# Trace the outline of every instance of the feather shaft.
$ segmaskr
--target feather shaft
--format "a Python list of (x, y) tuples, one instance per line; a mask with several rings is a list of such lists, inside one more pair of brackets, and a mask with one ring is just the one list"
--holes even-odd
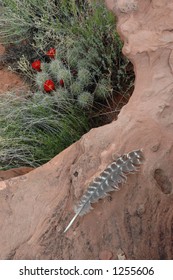
[(77, 212), (70, 222), (64, 231), (64, 233), (68, 231), (68, 230), (74, 222), (78, 216), (78, 214)]

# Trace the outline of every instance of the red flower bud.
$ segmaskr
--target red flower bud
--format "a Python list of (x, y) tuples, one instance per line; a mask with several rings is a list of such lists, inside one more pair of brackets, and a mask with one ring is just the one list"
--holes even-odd
[(73, 76), (76, 76), (78, 72), (77, 71), (76, 69), (73, 69), (71, 72)]
[(55, 48), (51, 48), (47, 51), (46, 55), (47, 53), (47, 57), (48, 55), (49, 57), (54, 59), (55, 58), (56, 50)]
[(44, 89), (46, 92), (50, 92), (54, 90), (55, 90), (55, 85), (53, 81), (51, 80), (46, 80), (44, 84)]
[(64, 87), (64, 80), (62, 78), (59, 82), (59, 85), (62, 87)]
[(67, 60), (63, 58), (61, 60), (64, 65), (68, 64), (67, 63)]
[(33, 69), (37, 71), (41, 71), (41, 61), (39, 60), (35, 60), (31, 65)]

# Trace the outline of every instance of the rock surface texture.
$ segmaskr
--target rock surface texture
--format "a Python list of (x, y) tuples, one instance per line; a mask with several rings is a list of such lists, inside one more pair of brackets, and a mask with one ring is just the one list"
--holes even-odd
[(34, 168), (30, 167), (18, 167), (20, 168), (15, 168), (7, 170), (6, 171), (0, 170), (0, 181), (6, 180), (12, 178), (27, 174), (27, 173), (31, 172)]
[[(173, 259), (173, 253), (173, 28), (173, 4), (171, 0), (107, 0), (107, 5), (118, 16), (118, 30), (124, 42), (123, 52), (133, 62), (136, 75), (135, 90), (128, 104), (124, 106), (117, 120), (108, 125), (91, 130), (78, 141), (46, 164), (25, 175), (0, 182), (0, 259)], [(144, 151), (145, 161), (139, 172), (129, 176), (127, 182), (119, 192), (112, 192), (110, 197), (106, 197), (95, 204), (94, 209), (83, 217), (79, 217), (69, 230), (64, 234), (64, 230), (73, 215), (73, 206), (80, 198), (90, 181), (112, 161), (111, 156), (113, 152), (119, 155), (141, 147)]]

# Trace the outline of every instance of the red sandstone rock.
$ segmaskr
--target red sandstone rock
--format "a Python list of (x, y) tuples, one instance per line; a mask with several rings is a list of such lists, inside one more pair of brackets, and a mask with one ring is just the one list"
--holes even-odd
[(99, 255), (99, 259), (102, 260), (111, 260), (113, 256), (112, 252), (110, 251), (104, 250), (100, 252)]
[(34, 169), (35, 168), (27, 167), (18, 167), (20, 168), (15, 168), (8, 170), (4, 171), (0, 171), (0, 181), (9, 179), (15, 177), (23, 175), (28, 173)]
[[(129, 102), (120, 113), (117, 120), (108, 125), (93, 129), (74, 144), (46, 164), (23, 176), (0, 182), (0, 259), (98, 259), (103, 248), (112, 253), (113, 258), (140, 259), (173, 259), (173, 246), (172, 242), (173, 230), (173, 131), (173, 61), (172, 57), (173, 35), (173, 5), (171, 0), (137, 0), (117, 0), (107, 1), (116, 13), (118, 18), (118, 29), (125, 43), (123, 51), (130, 58), (134, 65), (136, 75), (135, 90)], [(143, 148), (145, 156), (145, 163), (138, 174), (130, 175), (127, 182), (119, 192), (111, 193), (111, 197), (103, 199), (94, 205), (94, 209), (89, 213), (76, 221), (66, 234), (62, 233), (73, 215), (73, 206), (83, 193), (89, 181), (101, 171), (110, 162), (112, 153), (122, 154), (131, 150)]]

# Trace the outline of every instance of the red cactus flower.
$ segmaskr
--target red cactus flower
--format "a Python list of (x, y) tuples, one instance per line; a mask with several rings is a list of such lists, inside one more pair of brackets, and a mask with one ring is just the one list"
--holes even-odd
[(50, 92), (54, 90), (55, 90), (55, 85), (53, 81), (49, 79), (50, 80), (46, 80), (44, 84), (44, 89), (46, 92)]
[(35, 60), (31, 65), (33, 69), (40, 72), (41, 70), (41, 61), (39, 60)]
[(59, 85), (62, 87), (64, 87), (64, 80), (62, 78), (59, 82)]
[(49, 57), (54, 59), (55, 58), (56, 50), (55, 48), (51, 48), (47, 51), (46, 55), (47, 53), (47, 57), (48, 55)]

